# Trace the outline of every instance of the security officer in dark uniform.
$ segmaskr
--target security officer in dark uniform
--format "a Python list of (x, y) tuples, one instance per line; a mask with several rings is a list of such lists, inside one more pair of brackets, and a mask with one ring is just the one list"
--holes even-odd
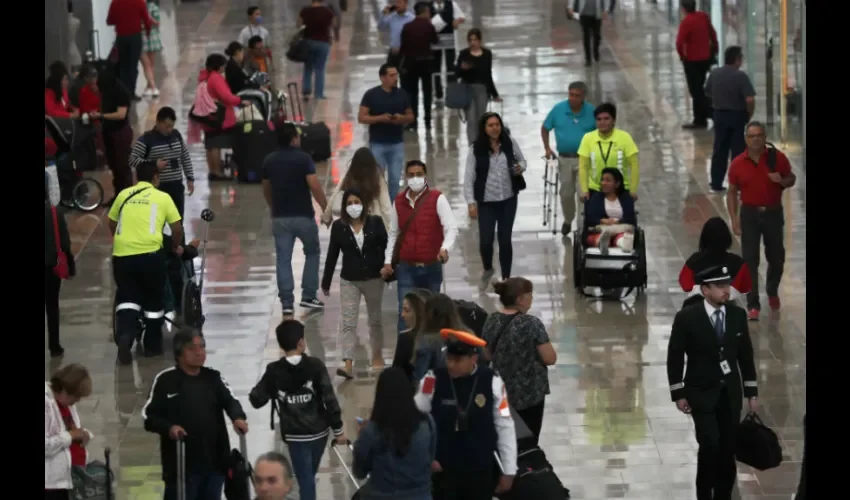
[(517, 468), (517, 438), (502, 379), (489, 368), (478, 364), (478, 349), (467, 342), (473, 334), (450, 339), (445, 350), (447, 366), (427, 372), (414, 399), (421, 412), (431, 414), (437, 426), (437, 442), (436, 459), (432, 465), (433, 500), (491, 500), (494, 495), (494, 451), (498, 451), (503, 470), (496, 487), (496, 494), (510, 491)]
[[(668, 347), (667, 369), (672, 399), (679, 410), (692, 416), (699, 446), (696, 483), (697, 500), (729, 500), (736, 480), (736, 435), (744, 396), (748, 399), (749, 411), (754, 412), (757, 406), (757, 377), (752, 343), (749, 335), (746, 311), (729, 301), (731, 274), (726, 266), (714, 266), (701, 271), (695, 278), (705, 300), (685, 307), (675, 315)], [(687, 355), (687, 369), (685, 373), (685, 359)]]
[(118, 193), (108, 215), (108, 223), (113, 236), (113, 273), (116, 284), (115, 340), (118, 345), (118, 362), (125, 365), (132, 362), (132, 347), (140, 330), (139, 319), (143, 318), (145, 326), (142, 342), (146, 356), (162, 355), (162, 327), (165, 315), (164, 304), (167, 279), (165, 255), (162, 251), (163, 243), (163, 229), (167, 223), (172, 232), (171, 247), (179, 257), (184, 250), (180, 243), (183, 233), (180, 215), (174, 202), (168, 194), (155, 188), (159, 182), (159, 172), (155, 164), (142, 164), (137, 167), (137, 184)]

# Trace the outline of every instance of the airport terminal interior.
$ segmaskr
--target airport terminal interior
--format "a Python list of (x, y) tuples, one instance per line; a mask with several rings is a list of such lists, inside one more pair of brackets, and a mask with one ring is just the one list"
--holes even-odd
[[(693, 423), (671, 403), (664, 361), (673, 318), (685, 297), (676, 280), (686, 257), (696, 250), (702, 224), (712, 216), (728, 217), (723, 196), (709, 190), (708, 171), (712, 148), (712, 130), (682, 130), (690, 118), (690, 98), (674, 42), (679, 16), (677, 1), (618, 0), (613, 14), (603, 23), (601, 61), (587, 68), (584, 64), (579, 23), (565, 17), (565, 0), (457, 0), (467, 16), (457, 43), (465, 47), (465, 31), (476, 26), (494, 55), (494, 78), (504, 103), (496, 105), (528, 160), (527, 190), (521, 192), (514, 234), (514, 273), (534, 283), (533, 314), (543, 319), (559, 358), (550, 370), (551, 394), (547, 397), (541, 445), (574, 499), (686, 500), (695, 498), (696, 444)], [(739, 463), (736, 497), (745, 500), (786, 500), (796, 491), (803, 451), (803, 419), (806, 407), (806, 184), (803, 115), (779, 103), (781, 93), (802, 92), (806, 58), (796, 38), (805, 37), (803, 0), (720, 0), (703, 2), (726, 45), (745, 47), (745, 68), (757, 90), (756, 117), (769, 123), (770, 140), (787, 152), (799, 181), (784, 193), (786, 264), (781, 287), (782, 311), (763, 310), (760, 321), (750, 323), (760, 387), (760, 418), (780, 436), (784, 461), (779, 467), (761, 472)], [(543, 224), (544, 160), (539, 128), (552, 105), (567, 98), (567, 85), (576, 79), (587, 83), (590, 103), (612, 101), (618, 106), (617, 126), (631, 133), (640, 149), (639, 222), (647, 237), (648, 287), (643, 295), (611, 300), (586, 299), (573, 288), (572, 244)], [(275, 253), (269, 215), (260, 186), (207, 181), (204, 149), (192, 146), (197, 190), (186, 198), (185, 228), (190, 238), (202, 232), (201, 210), (209, 207), (217, 214), (209, 229), (203, 302), (206, 316), (207, 365), (221, 371), (249, 414), (249, 459), (272, 449), (285, 450), (278, 433), (269, 429), (269, 409), (253, 410), (246, 397), (268, 363), (281, 357), (273, 332), (282, 317), (275, 277)], [(158, 438), (144, 430), (140, 413), (155, 374), (174, 363), (170, 356), (137, 359), (131, 366), (117, 366), (111, 326), (114, 289), (110, 260), (111, 239), (103, 210), (66, 213), (79, 268), (76, 278), (63, 284), (61, 298), (62, 359), (51, 359), (45, 351), (45, 377), (63, 363), (82, 362), (93, 374), (94, 394), (78, 404), (83, 423), (96, 436), (88, 448), (96, 457), (111, 446), (119, 500), (149, 500), (162, 497)], [(279, 87), (301, 78), (301, 66), (283, 58), (304, 0), (161, 0), (161, 34), (164, 47), (155, 67), (162, 95), (132, 105), (135, 134), (151, 128), (159, 106), (174, 106), (183, 134), (199, 68), (209, 53), (222, 52), (246, 23), (245, 9), (254, 2), (262, 8), (276, 58), (271, 80)], [(325, 122), (332, 132), (333, 158), (316, 166), (328, 194), (344, 174), (354, 150), (367, 144), (367, 127), (356, 122), (362, 93), (379, 84), (378, 68), (386, 58), (387, 38), (376, 27), (383, 0), (349, 0), (338, 42), (332, 45), (327, 71), (327, 99), (305, 103), (306, 118)], [(448, 196), (461, 231), (445, 269), (445, 290), (452, 298), (473, 300), (491, 312), (500, 307), (491, 287), (481, 292), (477, 225), (467, 217), (462, 183), (469, 146), (458, 113), (436, 107), (432, 131), (405, 132), (406, 159), (421, 159), (428, 164), (429, 182)], [(356, 437), (355, 416), (369, 417), (377, 374), (368, 368), (366, 305), (362, 305), (354, 380), (333, 379), (342, 407), (347, 436)], [(306, 323), (308, 352), (334, 369), (341, 364), (338, 276), (322, 312), (296, 308), (296, 317)], [(348, 500), (355, 490), (333, 453), (326, 453), (318, 477), (318, 497), (324, 500)], [(112, 43), (104, 20), (109, 1), (73, 2), (88, 7), (78, 40), (88, 40), (87, 30), (99, 26), (101, 48)], [(384, 360), (391, 362), (396, 338), (396, 289), (387, 288), (383, 308)], [(298, 291), (303, 255), (297, 243), (292, 262)], [(321, 227), (322, 265), (330, 232)], [(768, 42), (775, 46), (772, 61), (764, 60)], [(110, 187), (109, 172), (96, 174)]]

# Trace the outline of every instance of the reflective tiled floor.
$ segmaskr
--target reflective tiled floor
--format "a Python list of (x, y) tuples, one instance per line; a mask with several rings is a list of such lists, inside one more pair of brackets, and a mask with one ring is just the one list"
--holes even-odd
[[(637, 0), (618, 2), (618, 16), (604, 27), (602, 62), (594, 68), (583, 68), (578, 23), (565, 20), (562, 1), (461, 0), (468, 17), (463, 29), (480, 26), (496, 60), (495, 81), (504, 99), (504, 116), (530, 161), (527, 191), (522, 193), (515, 231), (515, 272), (535, 283), (534, 313), (543, 318), (560, 356), (551, 372), (552, 392), (548, 399), (542, 441), (553, 464), (576, 499), (684, 500), (694, 498), (695, 444), (691, 420), (677, 412), (669, 399), (664, 361), (671, 320), (684, 297), (675, 282), (684, 258), (695, 249), (699, 229), (707, 218), (725, 211), (722, 198), (706, 193), (710, 132), (694, 134), (679, 130), (688, 109), (686, 85), (672, 50), (671, 31), (662, 16)], [(571, 280), (571, 250), (542, 226), (543, 161), (538, 129), (550, 107), (566, 97), (567, 84), (575, 79), (588, 82), (593, 103), (611, 99), (619, 105), (619, 126), (631, 132), (639, 145), (642, 170), (640, 219), (648, 237), (649, 289), (641, 299), (621, 302), (593, 302), (575, 295)], [(187, 198), (187, 232), (200, 232), (199, 210), (210, 206), (218, 215), (210, 230), (204, 305), (207, 312), (208, 364), (222, 371), (249, 411), (249, 456), (282, 446), (268, 426), (268, 411), (250, 411), (246, 395), (268, 362), (280, 356), (270, 332), (279, 318), (269, 220), (258, 186), (214, 185), (199, 179), (194, 196)], [(118, 498), (145, 500), (160, 496), (157, 437), (143, 431), (139, 411), (155, 373), (170, 364), (170, 359), (142, 360), (127, 368), (116, 368), (110, 334), (112, 283), (109, 260), (110, 240), (102, 215), (68, 215), (79, 256), (79, 276), (63, 286), (61, 311), (65, 362), (84, 362), (94, 373), (95, 395), (79, 404), (84, 425), (97, 435), (90, 449), (96, 454), (111, 445), (119, 481)], [(798, 185), (785, 195), (787, 256), (782, 314), (767, 314), (751, 329), (758, 356), (763, 420), (781, 435), (786, 461), (779, 468), (762, 473), (741, 465), (738, 484), (741, 499), (787, 499), (796, 486), (802, 450), (802, 417), (805, 410), (805, 176), (801, 171)], [(315, 120), (325, 120), (333, 131), (335, 157), (319, 169), (328, 189), (338, 182), (354, 150), (366, 141), (366, 130), (354, 120), (362, 92), (377, 83), (377, 68), (386, 52), (374, 18), (382, 3), (350, 0), (339, 44), (334, 45), (329, 66), (327, 99), (304, 110)], [(158, 105), (173, 105), (185, 117), (193, 94), (196, 73), (206, 52), (221, 51), (243, 26), (245, 2), (221, 0), (175, 4), (163, 0), (164, 46), (159, 71), (163, 95), (157, 102), (137, 106), (137, 131), (150, 126)], [(478, 293), (477, 282), (481, 270), (475, 226), (468, 223), (459, 183), (468, 146), (458, 118), (438, 110), (432, 133), (407, 134), (407, 156), (427, 161), (432, 183), (449, 195), (463, 229), (448, 266), (447, 290), (456, 298), (474, 299), (490, 311), (497, 307), (495, 295)], [(338, 289), (333, 289), (324, 313), (306, 317), (309, 351), (334, 367), (341, 361), (337, 340), (339, 314)], [(375, 377), (363, 368), (354, 381), (337, 386), (347, 426), (353, 427), (355, 415), (368, 416)], [(278, 55), (292, 30), (300, 3), (261, 1)], [(319, 475), (319, 497), (324, 500), (348, 499), (353, 491), (335, 457), (327, 457)], [(384, 326), (389, 360), (394, 343), (395, 290), (385, 293)], [(275, 79), (279, 85), (298, 78), (299, 67), (281, 60)], [(198, 179), (204, 178), (203, 152), (193, 151)], [(45, 357), (45, 375), (58, 365)], [(302, 257), (296, 250), (293, 267), (300, 270)]]

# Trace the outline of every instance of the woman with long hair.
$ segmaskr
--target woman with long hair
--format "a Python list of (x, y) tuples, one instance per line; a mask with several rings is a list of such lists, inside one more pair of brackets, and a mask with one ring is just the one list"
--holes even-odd
[(79, 112), (72, 107), (68, 92), (69, 84), (69, 75), (66, 65), (60, 61), (56, 61), (49, 66), (48, 72), (48, 76), (45, 82), (45, 114), (52, 117), (59, 118), (78, 118)]
[(392, 366), (380, 374), (377, 382), (374, 403), (370, 420), (360, 423), (358, 438), (354, 444), (353, 473), (358, 478), (369, 477), (369, 481), (360, 491), (360, 499), (365, 500), (431, 500), (431, 465), (435, 458), (436, 448), (436, 426), (431, 416), (420, 412), (414, 402), (414, 390), (403, 370)]
[(160, 0), (147, 0), (147, 9), (150, 16), (155, 22), (151, 27), (149, 33), (142, 29), (142, 44), (143, 50), (140, 58), (147, 84), (144, 93), (144, 97), (151, 97), (155, 98), (159, 97), (160, 92), (156, 85), (154, 66), (156, 54), (162, 51), (163, 47), (162, 45), (159, 25), (160, 21)]
[(625, 190), (623, 174), (619, 169), (609, 167), (602, 170), (600, 182), (600, 191), (594, 193), (586, 203), (585, 209), (584, 234), (586, 245), (593, 247), (599, 247), (603, 254), (608, 254), (608, 247), (612, 245), (626, 251), (631, 251), (634, 247), (634, 231), (637, 224), (634, 200)]
[(452, 299), (443, 293), (437, 293), (426, 299), (424, 325), (421, 334), (415, 339), (414, 348), (415, 353), (413, 375), (414, 382), (421, 380), (428, 371), (444, 365), (445, 361), (442, 352), (442, 347), (446, 344), (440, 335), (441, 329), (448, 329), (460, 331), (469, 331), (468, 327), (464, 324)]
[(390, 213), (393, 208), (389, 195), (388, 186), (384, 178), (382, 169), (371, 151), (368, 147), (361, 147), (354, 153), (346, 173), (333, 192), (322, 216), (322, 222), (329, 226), (334, 216), (339, 216), (342, 212), (342, 193), (350, 189), (356, 189), (360, 192), (364, 207), (368, 208), (370, 214), (380, 216), (386, 228), (390, 228)]
[(732, 234), (724, 219), (720, 217), (712, 217), (705, 222), (700, 234), (698, 251), (689, 257), (680, 272), (679, 279), (680, 285), (683, 291), (693, 294), (684, 302), (683, 307), (703, 300), (699, 293), (700, 287), (696, 286), (694, 276), (700, 272), (714, 266), (724, 266), (728, 268), (729, 275), (734, 277), (732, 283), (733, 295), (750, 293), (752, 286), (752, 280), (750, 271), (746, 263), (741, 257), (729, 251), (733, 243)]
[(403, 298), (401, 316), (408, 328), (399, 333), (392, 366), (401, 368), (406, 374), (409, 380), (413, 382), (413, 375), (415, 356), (415, 346), (417, 338), (425, 326), (425, 304), (427, 297), (432, 296), (430, 290), (426, 290), (427, 294), (422, 293), (424, 289), (419, 289), (407, 293)]
[(510, 277), (512, 265), (512, 232), (517, 210), (517, 194), (526, 187), (523, 173), (526, 168), (526, 162), (517, 142), (510, 136), (499, 114), (488, 112), (483, 115), (479, 121), (479, 133), (467, 156), (464, 190), (470, 219), (478, 219), (479, 237), (479, 248), (484, 270), (481, 280), (484, 287), (488, 284), (495, 272), (493, 266), (494, 245), (498, 227), (499, 260), (503, 279)]
[(468, 143), (472, 144), (479, 136), (479, 121), (482, 115), (487, 111), (488, 101), (492, 100), (497, 102), (501, 101), (495, 86), (492, 73), (493, 56), (491, 51), (483, 46), (482, 33), (478, 28), (473, 28), (468, 31), (467, 37), (468, 47), (459, 52), (455, 69), (457, 75), (461, 81), (469, 86), (471, 96), (470, 105), (465, 109)]
[(116, 77), (112, 71), (103, 71), (98, 74), (97, 86), (101, 97), (101, 111), (89, 113), (91, 119), (100, 120), (106, 158), (113, 177), (112, 181), (114, 189), (113, 198), (122, 190), (133, 185), (133, 176), (129, 164), (129, 156), (132, 149), (133, 137), (133, 131), (130, 125), (130, 109), (133, 96), (130, 90)]
[(365, 298), (367, 308), (373, 369), (380, 370), (385, 366), (382, 355), (383, 341), (381, 308), (385, 283), (380, 274), (383, 265), (388, 236), (380, 217), (368, 213), (359, 190), (349, 189), (344, 192), (342, 198), (344, 209), (339, 219), (333, 223), (321, 287), (325, 296), (330, 295), (330, 287), (340, 252), (343, 260), (340, 278), (341, 321), (340, 328), (344, 367), (338, 369), (336, 374), (347, 379), (353, 378), (353, 363), (357, 337), (356, 332), (359, 316), (361, 297)]
[(81, 426), (80, 418), (75, 405), (82, 399), (92, 395), (92, 381), (87, 369), (79, 364), (69, 364), (57, 370), (45, 384), (44, 396), (45, 404), (45, 500), (70, 500), (73, 487), (71, 468), (75, 466), (85, 467), (87, 463), (87, 455), (86, 446), (93, 436), (90, 432)]
[(494, 368), (503, 379), (511, 405), (529, 428), (537, 441), (541, 432), (545, 400), (550, 391), (547, 367), (555, 364), (557, 357), (543, 322), (537, 317), (527, 314), (533, 303), (533, 284), (523, 277), (513, 277), (493, 285), (503, 307), (500, 311), (489, 315), (484, 325), (484, 338), (487, 342), (485, 358), (492, 359)]

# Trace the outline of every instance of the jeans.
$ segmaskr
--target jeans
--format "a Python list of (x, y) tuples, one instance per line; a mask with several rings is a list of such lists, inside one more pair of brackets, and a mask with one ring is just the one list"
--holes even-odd
[(443, 281), (443, 272), (442, 265), (439, 261), (422, 266), (411, 265), (406, 263), (399, 262), (395, 270), (395, 274), (397, 278), (397, 284), (399, 315), (398, 332), (404, 331), (407, 327), (404, 321), (401, 317), (401, 310), (404, 296), (412, 290), (421, 288), (428, 289), (434, 292), (439, 292)]
[(118, 78), (125, 86), (131, 95), (135, 95), (138, 72), (138, 68), (143, 48), (141, 32), (133, 35), (117, 36), (115, 42), (118, 58)]
[(764, 209), (743, 204), (740, 209), (741, 238), (742, 256), (750, 271), (752, 282), (751, 290), (747, 295), (747, 309), (760, 309), (758, 268), (760, 264), (761, 242), (764, 241), (764, 252), (767, 265), (765, 286), (768, 297), (777, 297), (780, 283), (784, 269), (785, 256), (784, 237), (784, 213), (781, 205)]
[(509, 199), (497, 202), (483, 202), (478, 204), (479, 249), (484, 269), (490, 271), (493, 267), (494, 244), (498, 228), (499, 256), (502, 279), (510, 278), (512, 263), (512, 232), (517, 210), (517, 195)]
[(327, 444), (327, 438), (321, 438), (316, 440), (305, 442), (287, 442), (292, 464), (293, 471), (299, 486), (299, 498), (302, 500), (316, 500), (316, 496), (315, 477)]
[(487, 112), (489, 97), (487, 88), (484, 84), (474, 83), (469, 85), (471, 96), (470, 105), (465, 109), (467, 136), (468, 142), (471, 146), (477, 138), (480, 118)]
[(403, 142), (395, 143), (382, 143), (370, 142), (369, 147), (382, 169), (387, 173), (388, 185), (390, 200), (394, 201), (398, 193), (404, 166), (405, 151)]
[(313, 75), (315, 72), (315, 98), (324, 98), (325, 74), (325, 70), (330, 48), (330, 43), (313, 40), (306, 40), (308, 46), (310, 50), (310, 55), (304, 66), (302, 80), (302, 91), (304, 95), (311, 95), (313, 87)]
[(749, 119), (746, 111), (715, 110), (713, 115), (714, 123), (714, 140), (710, 176), (710, 186), (714, 189), (722, 189), (731, 155), (733, 159), (745, 151), (746, 146), (744, 134), (746, 125)]
[(281, 217), (273, 219), (273, 235), (275, 240), (277, 281), (280, 301), (284, 308), (294, 307), (294, 281), (291, 264), (295, 240), (299, 239), (302, 243), (305, 256), (305, 261), (302, 273), (302, 301), (308, 301), (316, 298), (319, 285), (320, 248), (318, 225), (312, 217)]
[[(211, 475), (194, 474), (189, 476), (186, 480), (186, 500), (221, 500), (225, 480), (224, 476), (211, 474)], [(165, 484), (164, 500), (177, 500), (177, 482), (176, 481), (170, 481)]]

